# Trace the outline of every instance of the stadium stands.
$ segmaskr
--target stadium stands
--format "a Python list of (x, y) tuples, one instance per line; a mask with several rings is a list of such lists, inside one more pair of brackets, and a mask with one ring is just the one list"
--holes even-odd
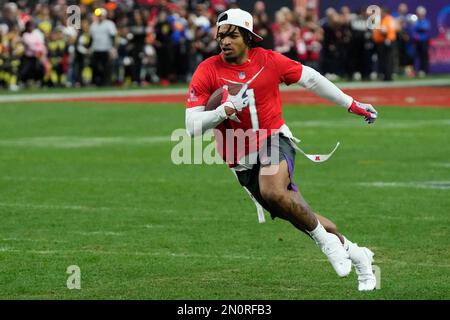
[[(215, 40), (215, 16), (228, 7), (237, 6), (236, 1), (173, 1), (151, 0), (83, 1), (57, 0), (51, 1), (20, 1), (2, 4), (0, 16), (0, 86), (12, 90), (31, 86), (74, 87), (93, 85), (132, 85), (141, 86), (151, 83), (166, 85), (177, 82), (186, 83), (201, 60), (219, 52)], [(266, 39), (259, 45), (273, 49), (319, 70), (332, 80), (341, 78), (349, 80), (392, 79), (391, 74), (408, 76), (425, 75), (429, 68), (428, 47), (430, 23), (426, 17), (426, 9), (421, 6), (416, 14), (410, 13), (406, 5), (389, 15), (395, 25), (386, 45), (386, 34), (382, 29), (374, 33), (368, 27), (366, 9), (353, 13), (347, 5), (338, 9), (328, 8), (324, 17), (318, 16), (318, 9), (306, 6), (294, 8), (282, 7), (277, 12), (267, 13), (264, 1), (257, 1), (253, 9), (256, 31)], [(109, 24), (112, 45), (100, 53), (95, 49), (98, 39), (92, 33), (98, 35), (99, 29), (94, 27), (101, 18)], [(386, 63), (377, 63), (387, 59), (393, 62), (388, 76), (384, 76)], [(420, 60), (416, 71), (414, 67), (414, 60)], [(73, 5), (77, 6), (75, 10), (68, 10)]]

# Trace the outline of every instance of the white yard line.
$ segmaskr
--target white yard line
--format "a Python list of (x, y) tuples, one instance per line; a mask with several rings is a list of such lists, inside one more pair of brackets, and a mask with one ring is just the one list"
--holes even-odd
[(0, 202), (0, 207), (20, 208), (29, 209), (35, 209), (42, 210), (40, 209), (49, 210), (64, 210), (87, 211), (104, 211), (121, 210), (125, 209), (127, 210), (131, 210), (134, 208), (124, 208), (116, 207), (118, 208), (98, 207), (89, 207), (77, 205), (44, 205), (40, 204), (22, 203), (10, 203)]
[[(4, 207), (7, 208), (20, 208), (32, 210), (50, 210), (54, 211), (65, 210), (70, 210), (86, 212), (118, 212), (129, 211), (145, 213), (151, 216), (154, 214), (154, 209), (150, 208), (128, 207), (119, 206), (115, 207), (90, 207), (79, 205), (70, 205), (66, 204), (52, 205), (25, 203), (14, 203), (0, 202), (0, 208)], [(187, 220), (190, 222), (204, 222), (208, 221), (219, 222), (223, 222), (225, 218), (212, 218), (201, 216), (201, 213), (208, 211), (200, 209), (196, 211), (199, 215), (197, 216), (186, 216), (188, 215), (177, 216), (173, 218), (166, 218), (165, 223), (173, 223), (178, 222), (181, 220)], [(176, 211), (172, 209), (158, 209), (158, 213), (168, 214), (168, 216), (175, 213)], [(139, 227), (150, 229), (152, 225), (147, 224)], [(162, 226), (158, 224), (159, 228), (169, 227), (167, 226)], [(174, 225), (181, 226), (178, 223)], [(236, 218), (231, 220), (236, 221)], [(241, 218), (245, 220), (245, 217)]]
[(43, 137), (29, 137), (5, 139), (0, 139), (0, 146), (11, 147), (29, 147), (52, 148), (69, 148), (98, 147), (112, 145), (144, 145), (148, 144), (171, 143), (170, 136), (159, 136), (137, 137), (90, 137), (68, 136), (45, 136)]
[[(408, 219), (412, 220), (425, 221), (448, 222), (449, 220), (450, 222), (450, 217), (438, 217), (429, 215), (425, 215), (421, 214), (420, 216), (408, 216)], [(402, 216), (396, 216), (383, 214), (383, 219), (394, 220), (402, 220), (403, 222), (404, 217)]]
[[(195, 258), (206, 259), (210, 259), (217, 260), (215, 259), (238, 260), (254, 260), (267, 261), (267, 257), (246, 255), (222, 254), (213, 255), (209, 254), (194, 254), (180, 253), (166, 252), (150, 251), (146, 252), (138, 251), (110, 251), (86, 249), (80, 250), (22, 250), (9, 247), (0, 247), (0, 251), (7, 252), (21, 252), (31, 254), (54, 255), (68, 255), (85, 254), (108, 255), (118, 255), (160, 257), (178, 258), (189, 259)], [(292, 258), (288, 258), (277, 256), (271, 256), (270, 259), (280, 261), (299, 261), (297, 260), (324, 262), (328, 260), (325, 258), (317, 258), (315, 259), (298, 257)]]
[(0, 238), (0, 241), (11, 242), (44, 242), (49, 243), (47, 242), (54, 243), (65, 243), (70, 242), (65, 240), (41, 239), (22, 238)]
[[(378, 122), (373, 126), (374, 128), (391, 129), (402, 129), (417, 128), (429, 126), (450, 126), (450, 119), (436, 119), (434, 120), (386, 120)], [(290, 127), (309, 128), (336, 128), (357, 127), (361, 127), (366, 125), (355, 119), (346, 119), (344, 120), (309, 120), (288, 122), (287, 125)]]
[(120, 232), (106, 231), (94, 231), (86, 232), (78, 231), (74, 231), (72, 232), (68, 232), (72, 234), (87, 236), (91, 236), (94, 235), (94, 236), (98, 235), (103, 236), (121, 236), (124, 234)]
[(450, 162), (445, 162), (441, 163), (433, 163), (432, 165), (436, 167), (450, 168)]
[[(205, 259), (211, 259), (215, 260), (219, 259), (232, 260), (250, 260), (269, 261), (267, 259), (279, 261), (306, 261), (325, 262), (328, 260), (324, 258), (305, 258), (301, 257), (289, 258), (278, 256), (271, 256), (270, 258), (261, 256), (217, 254), (216, 255), (204, 254), (195, 254), (179, 253), (150, 251), (110, 251), (86, 249), (82, 250), (20, 250), (5, 246), (0, 248), (0, 252), (24, 253), (29, 254), (52, 255), (72, 255), (83, 254), (106, 255), (142, 256), (157, 257), (164, 257), (190, 259), (194, 258)], [(380, 259), (375, 260), (375, 264), (380, 263), (384, 264), (411, 265), (409, 262), (387, 259)], [(416, 262), (413, 265), (424, 267), (431, 267), (450, 268), (450, 264), (441, 264)]]
[[(120, 136), (116, 137), (92, 137), (70, 136), (54, 136), (28, 137), (0, 139), (0, 147), (24, 147), (47, 148), (73, 149), (91, 147), (98, 147), (120, 145), (145, 145), (171, 143), (177, 143), (177, 141), (171, 141), (171, 136), (127, 137)], [(411, 129), (430, 126), (450, 126), (450, 119), (437, 119), (433, 120), (387, 120), (377, 123), (375, 129)], [(329, 120), (309, 120), (288, 122), (288, 126), (294, 128), (337, 128), (360, 127), (365, 124), (358, 121), (350, 119), (333, 121)]]
[(408, 188), (429, 189), (439, 189), (446, 190), (450, 189), (450, 181), (425, 181), (403, 182), (395, 182), (377, 181), (375, 182), (365, 182), (357, 183), (358, 186), (372, 187), (383, 188)]
[(89, 177), (44, 177), (22, 176), (0, 176), (0, 180), (7, 181), (14, 181), (21, 182), (19, 181), (28, 182), (67, 182), (72, 183), (76, 182), (87, 183), (125, 183), (129, 182), (138, 183), (166, 183), (169, 181), (167, 179), (159, 178), (144, 178), (141, 176), (137, 177), (123, 178), (113, 178), (109, 177), (101, 178), (97, 177), (93, 178)]

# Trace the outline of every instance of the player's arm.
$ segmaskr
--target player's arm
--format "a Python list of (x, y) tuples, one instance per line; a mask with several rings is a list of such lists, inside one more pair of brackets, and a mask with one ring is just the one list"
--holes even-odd
[(203, 134), (207, 130), (215, 127), (227, 118), (227, 115), (224, 107), (223, 107), (208, 111), (204, 110), (213, 89), (212, 80), (210, 77), (210, 70), (205, 65), (205, 63), (201, 63), (194, 73), (189, 86), (189, 94), (186, 105), (185, 118), (186, 131), (191, 137)]
[(373, 106), (369, 104), (360, 103), (340, 90), (338, 87), (314, 69), (307, 66), (303, 66), (302, 74), (298, 83), (302, 86), (313, 92), (317, 95), (333, 102), (345, 108), (350, 112), (364, 117), (369, 124), (374, 122), (377, 117), (377, 113)]
[(185, 117), (186, 125), (186, 130), (190, 136), (196, 136), (201, 135), (207, 130), (215, 127), (233, 114), (235, 113), (235, 109), (230, 102), (225, 102), (215, 109), (208, 111), (204, 111), (206, 107), (201, 105), (199, 106), (191, 107), (186, 109)]
[[(213, 82), (214, 81), (211, 77), (211, 70), (202, 63), (193, 74), (189, 89), (189, 96), (187, 100), (185, 116), (186, 127), (187, 133), (191, 136), (197, 136), (202, 134), (209, 129), (214, 128), (226, 119), (230, 119), (235, 121), (239, 121), (236, 117), (235, 113), (241, 107), (238, 102), (242, 103), (242, 99), (236, 102), (229, 98), (239, 98), (234, 96), (229, 95), (227, 89), (222, 88), (222, 100), (220, 105), (213, 110), (205, 111), (205, 107), (214, 89)], [(242, 95), (244, 92), (238, 92)]]

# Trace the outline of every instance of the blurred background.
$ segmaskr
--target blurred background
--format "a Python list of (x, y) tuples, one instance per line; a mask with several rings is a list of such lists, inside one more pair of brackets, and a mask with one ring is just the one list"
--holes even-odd
[[(276, 51), (315, 68), (332, 80), (368, 81), (375, 80), (390, 81), (399, 78), (425, 77), (430, 74), (450, 73), (450, 4), (446, 0), (425, 1), (411, 0), (405, 1), (391, 0), (387, 7), (374, 0), (333, 1), (329, 0), (284, 0), (280, 1), (192, 0), (127, 0), (93, 1), (51, 0), (50, 1), (0, 1), (0, 88), (14, 91), (29, 87), (135, 86), (164, 85), (188, 82), (199, 63), (206, 58), (218, 53), (215, 22), (217, 14), (229, 8), (239, 7), (254, 13), (254, 30), (265, 38), (259, 45)], [(368, 5), (381, 5), (379, 28), (371, 30), (370, 21), (377, 22), (367, 9)]]

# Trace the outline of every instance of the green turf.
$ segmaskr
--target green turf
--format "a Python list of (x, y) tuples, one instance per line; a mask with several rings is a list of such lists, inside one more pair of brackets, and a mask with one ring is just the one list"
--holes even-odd
[[(173, 143), (160, 140), (184, 125), (184, 108), (179, 105), (118, 105), (75, 103), (17, 103), (0, 105), (0, 299), (450, 299), (450, 239), (449, 235), (450, 181), (450, 109), (412, 108), (379, 108), (380, 118), (375, 126), (369, 127), (359, 118), (334, 107), (285, 107), (285, 117), (306, 152), (327, 153), (338, 140), (342, 145), (329, 162), (317, 165), (298, 155), (295, 176), (305, 197), (315, 210), (331, 218), (350, 239), (373, 249), (377, 264), (381, 269), (381, 290), (369, 293), (358, 293), (355, 273), (340, 280), (314, 243), (287, 223), (279, 220), (258, 224), (254, 206), (225, 165), (173, 165), (170, 158)], [(68, 290), (66, 268), (77, 264), (81, 270), (81, 290)], [(359, 184), (371, 182), (395, 183), (377, 186)], [(434, 188), (427, 181), (443, 182)]]

